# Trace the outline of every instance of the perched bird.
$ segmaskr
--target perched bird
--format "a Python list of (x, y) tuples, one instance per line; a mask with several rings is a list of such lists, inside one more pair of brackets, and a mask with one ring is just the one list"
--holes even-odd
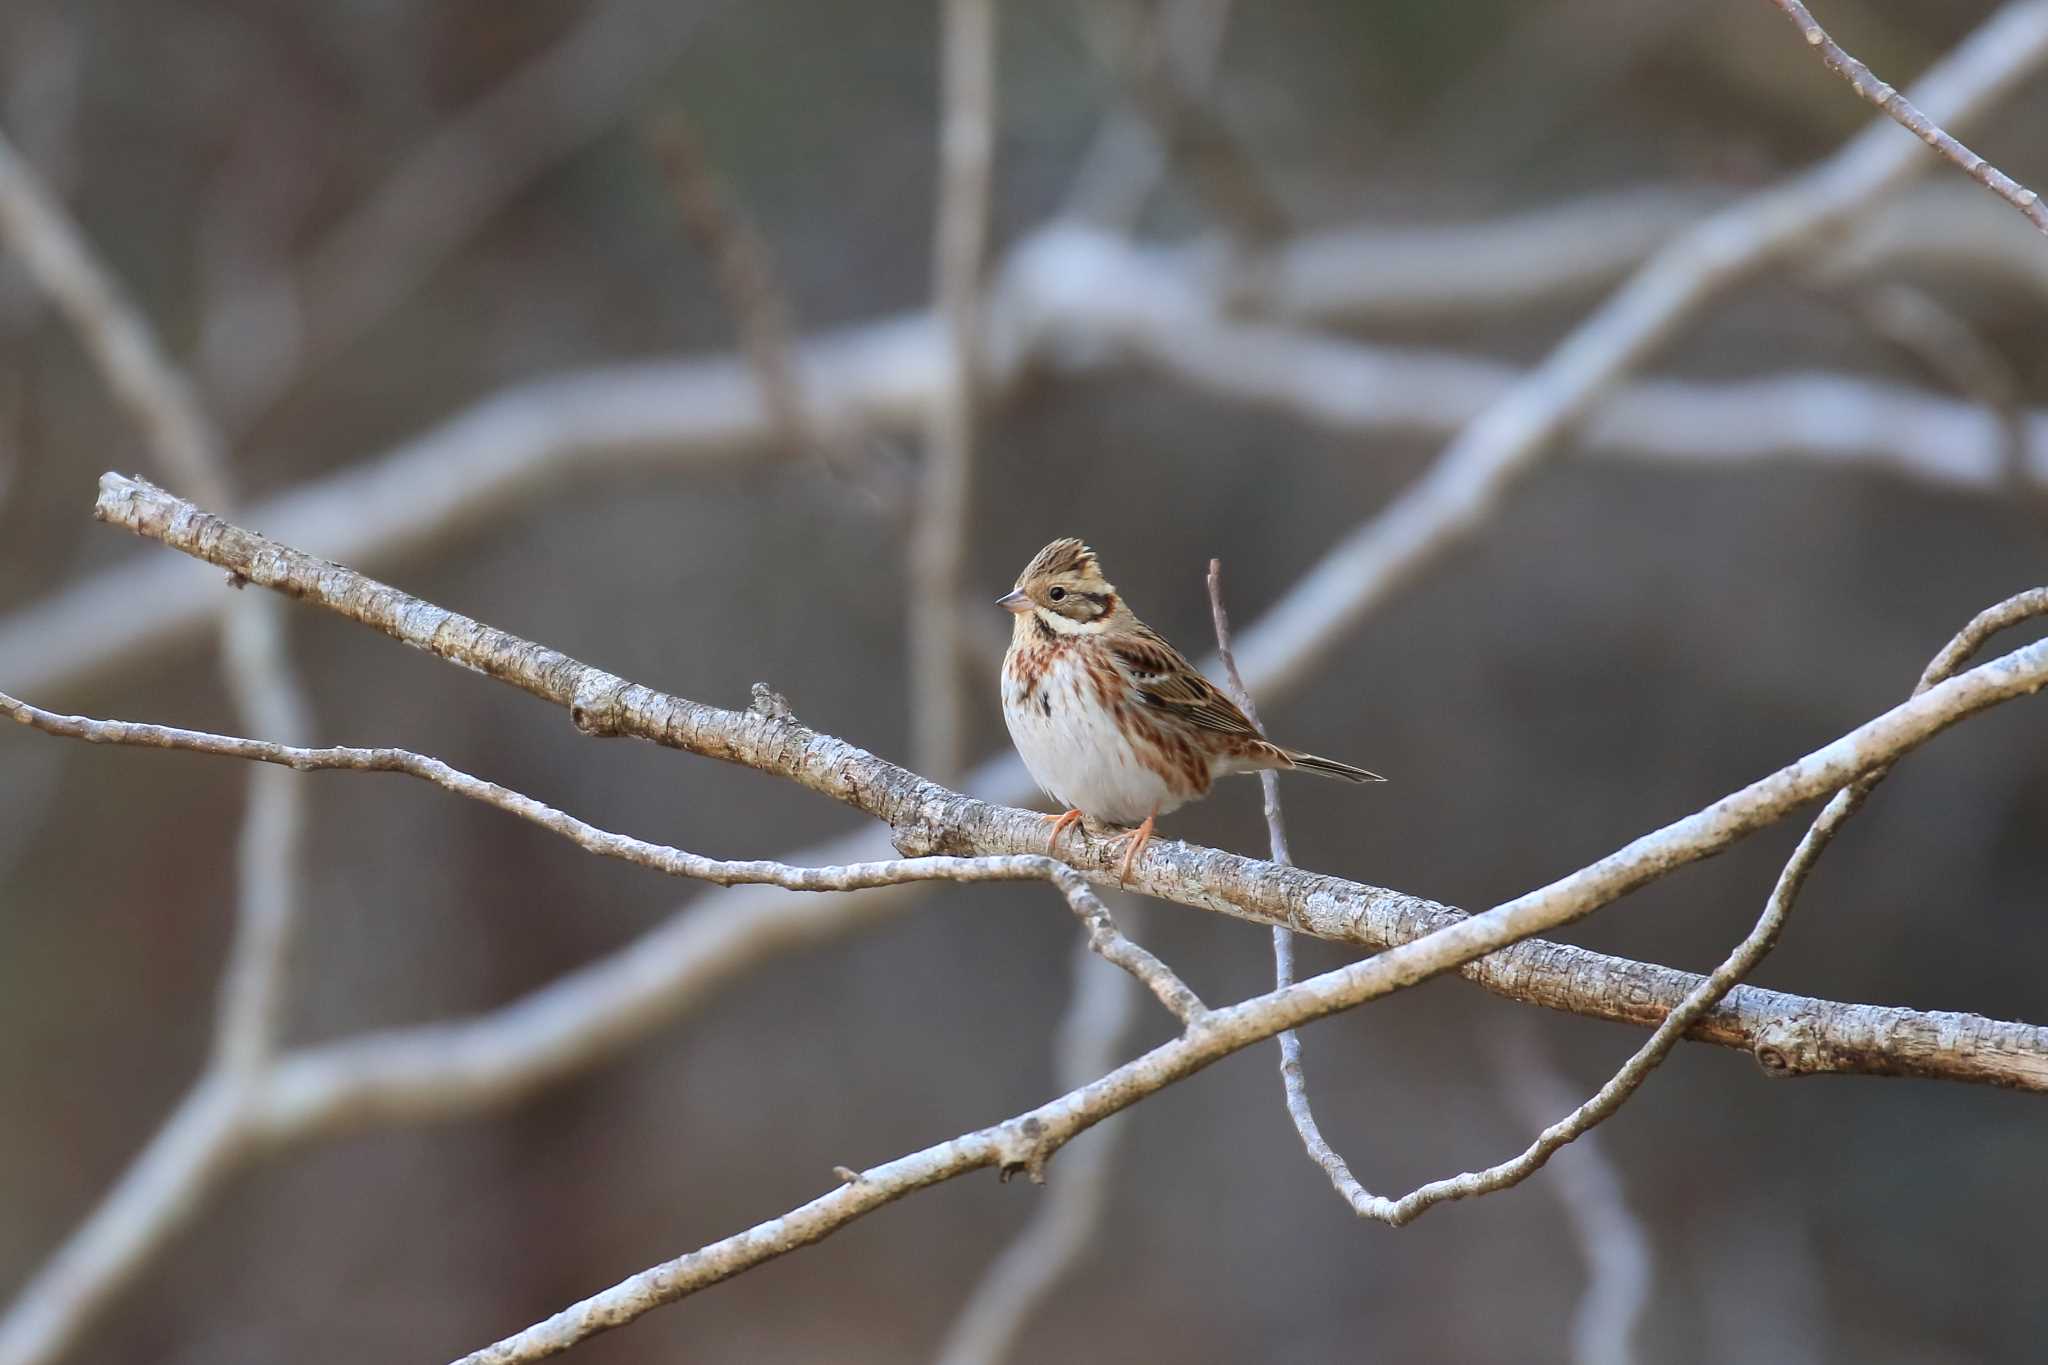
[(1122, 882), (1153, 831), (1155, 818), (1207, 794), (1216, 776), (1272, 769), (1301, 769), (1360, 783), (1385, 780), (1362, 768), (1275, 745), (1264, 739), (1239, 708), (1159, 635), (1140, 621), (1103, 576), (1095, 553), (1077, 538), (1052, 541), (1033, 558), (998, 605), (1016, 615), (1002, 673), (1003, 714), (1015, 746), (1036, 783), (1067, 810), (1054, 817), (1047, 853), (1055, 851), (1060, 835), (1076, 820), (1135, 828), (1119, 868)]

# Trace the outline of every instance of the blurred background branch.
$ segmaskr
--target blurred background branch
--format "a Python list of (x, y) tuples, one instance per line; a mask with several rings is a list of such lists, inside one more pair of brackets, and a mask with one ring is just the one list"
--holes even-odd
[[(17, 1307), (0, 1320), (0, 1360), (53, 1357), (195, 1209), (216, 1177), (233, 1161), (238, 1111), (249, 1104), (285, 1024), (288, 961), (304, 871), (300, 859), (305, 820), (300, 790), (281, 773), (257, 768), (250, 776), (236, 849), (235, 928), (221, 980), (211, 1056), (188, 1098), (104, 1200), (18, 1296)], [(225, 444), (199, 407), (194, 391), (165, 355), (151, 328), (11, 142), (0, 135), (0, 238), (70, 324), (113, 395), (166, 475), (218, 507), (233, 510), (236, 489)], [(312, 728), (310, 708), (287, 653), (282, 605), (253, 597), (228, 610), (221, 640), (220, 677), (247, 728), (292, 744)]]

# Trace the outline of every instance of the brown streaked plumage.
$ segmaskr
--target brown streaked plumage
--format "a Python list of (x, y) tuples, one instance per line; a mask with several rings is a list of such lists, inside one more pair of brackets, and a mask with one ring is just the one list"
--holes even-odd
[(1272, 769), (1300, 769), (1360, 782), (1384, 780), (1366, 770), (1273, 744), (1258, 733), (1239, 708), (1161, 637), (1137, 618), (1102, 573), (1096, 554), (1078, 539), (1064, 538), (1050, 543), (1034, 557), (999, 604), (1017, 615), (1001, 678), (1004, 716), (1014, 742), (1037, 784), (1068, 809), (1054, 821), (1048, 852), (1068, 825), (1081, 818), (1117, 826), (1135, 827), (1119, 873), (1125, 881), (1158, 816), (1207, 794), (1216, 776)]

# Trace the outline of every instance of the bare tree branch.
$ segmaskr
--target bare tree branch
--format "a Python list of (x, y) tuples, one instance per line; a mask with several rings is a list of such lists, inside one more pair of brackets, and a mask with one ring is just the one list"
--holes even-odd
[[(1805, 41), (1818, 52), (1825, 66), (1848, 82), (1855, 92), (1987, 188), (2020, 210), (2038, 230), (2048, 234), (2048, 207), (2042, 204), (2038, 193), (2017, 183), (1942, 129), (1905, 96), (1875, 76), (1867, 66), (1837, 45), (1799, 0), (1770, 0), (1800, 31)], [(2035, 4), (2032, 19), (2035, 24), (2048, 23), (2048, 11)], [(2024, 11), (2028, 6), (2011, 6), (2011, 11)]]
[[(658, 693), (232, 525), (143, 482), (108, 473), (94, 515), (219, 566), (250, 582), (338, 612), (395, 638), (564, 706), (586, 734), (631, 736), (780, 774), (886, 822), (905, 855), (1038, 853), (1043, 850), (1043, 823), (1035, 813), (980, 803), (769, 711), (732, 712)], [(1770, 1069), (1788, 1074), (1835, 1070), (1946, 1076), (2048, 1090), (2048, 1031), (1976, 1018), (1835, 1004), (1743, 988), (1699, 1022), (1697, 1037), (1749, 1047)], [(1145, 894), (1265, 923), (1292, 923), (1319, 936), (1381, 948), (1439, 934), (1482, 935), (1489, 920), (1401, 893), (1155, 838), (1131, 870), (1131, 887)], [(1554, 944), (1531, 944), (1492, 955), (1467, 975), (1513, 997), (1601, 1017), (1653, 1025), (1690, 992), (1700, 977)], [(1970, 689), (1920, 697), (1857, 732), (1924, 739), (1975, 707), (2034, 686), (2032, 650), (2048, 653), (2044, 643), (1972, 672)], [(1092, 880), (1108, 885), (1118, 878), (1120, 845), (1112, 838), (1071, 838), (1069, 863)], [(1862, 761), (1851, 736), (1797, 764), (1800, 791), (1813, 773)], [(1746, 833), (1753, 806), (1730, 797), (1714, 827)], [(1811, 787), (1809, 800), (1844, 783)]]

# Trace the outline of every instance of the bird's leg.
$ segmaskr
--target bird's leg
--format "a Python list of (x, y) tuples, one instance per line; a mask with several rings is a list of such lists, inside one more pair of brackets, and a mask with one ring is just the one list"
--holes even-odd
[(1119, 869), (1119, 887), (1127, 885), (1132, 866), (1152, 835), (1157, 813), (1147, 816), (1140, 826), (1125, 836), (1128, 844)]
[(1040, 819), (1053, 822), (1047, 845), (1047, 856), (1056, 856), (1057, 841), (1066, 828), (1083, 819), (1082, 811), (1076, 809), (1069, 809), (1060, 815), (1042, 814)]

